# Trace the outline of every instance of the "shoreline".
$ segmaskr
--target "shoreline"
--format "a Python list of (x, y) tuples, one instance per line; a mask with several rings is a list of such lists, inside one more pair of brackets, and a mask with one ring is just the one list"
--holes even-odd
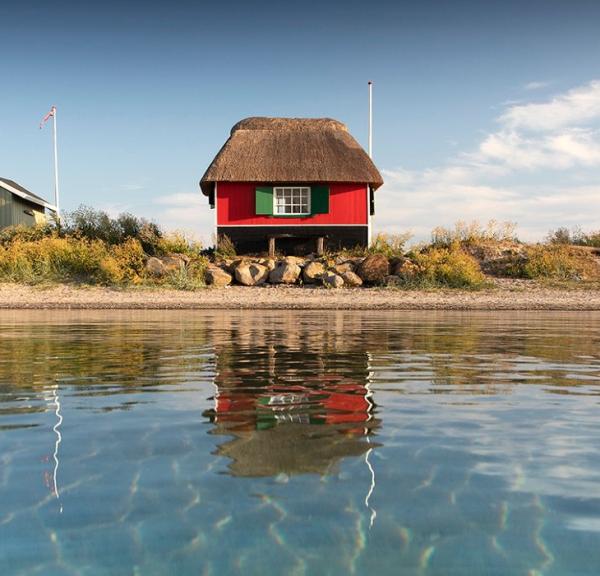
[(533, 281), (513, 280), (496, 280), (492, 287), (476, 290), (443, 289), (429, 290), (408, 290), (384, 288), (352, 288), (333, 290), (320, 287), (277, 286), (208, 288), (192, 291), (157, 288), (115, 288), (67, 285), (33, 286), (17, 284), (0, 284), (0, 310), (196, 310), (238, 310), (242, 309), (261, 310), (342, 310), (523, 310), (600, 311), (600, 290), (586, 287), (566, 288), (546, 286)]

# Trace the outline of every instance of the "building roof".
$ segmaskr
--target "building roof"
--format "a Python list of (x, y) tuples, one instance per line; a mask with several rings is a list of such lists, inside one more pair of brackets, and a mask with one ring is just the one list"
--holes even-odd
[(0, 177), (0, 187), (34, 204), (53, 210), (55, 210), (55, 207), (40, 197), (34, 194), (19, 184), (12, 180), (6, 178)]
[(384, 181), (370, 158), (341, 122), (327, 118), (316, 119), (251, 117), (238, 122), (232, 129), (229, 138), (211, 163), (200, 182), (203, 193), (207, 195), (213, 191), (215, 182), (276, 182), (280, 183), (343, 182), (366, 183), (377, 189)]

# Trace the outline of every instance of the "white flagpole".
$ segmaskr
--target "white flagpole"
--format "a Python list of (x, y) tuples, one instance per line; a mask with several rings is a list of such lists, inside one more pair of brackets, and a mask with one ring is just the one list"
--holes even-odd
[(369, 93), (369, 124), (368, 147), (368, 153), (370, 158), (372, 158), (372, 88), (373, 84), (370, 80), (368, 83)]
[(55, 198), (56, 214), (57, 220), (60, 224), (60, 216), (59, 193), (58, 161), (57, 144), (57, 126), (56, 121), (57, 111), (55, 105), (53, 108), (53, 134), (54, 156), (54, 166), (55, 188)]

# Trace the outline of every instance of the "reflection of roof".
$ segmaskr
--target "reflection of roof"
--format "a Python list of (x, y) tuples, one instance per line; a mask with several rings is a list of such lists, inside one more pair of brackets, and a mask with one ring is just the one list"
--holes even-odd
[[(267, 430), (241, 431), (229, 432), (226, 427), (217, 429), (215, 433), (234, 434), (234, 439), (219, 446), (217, 454), (233, 459), (228, 468), (234, 476), (272, 476), (284, 473), (289, 475), (313, 473), (318, 474), (328, 474), (341, 458), (361, 456), (376, 444), (366, 442), (363, 436), (357, 436), (331, 426), (318, 426), (294, 423), (284, 423)], [(377, 421), (371, 421), (370, 426), (377, 426)]]
[(0, 177), (0, 187), (32, 203), (54, 210), (54, 206), (50, 204), (42, 198), (34, 194), (19, 184), (12, 180)]

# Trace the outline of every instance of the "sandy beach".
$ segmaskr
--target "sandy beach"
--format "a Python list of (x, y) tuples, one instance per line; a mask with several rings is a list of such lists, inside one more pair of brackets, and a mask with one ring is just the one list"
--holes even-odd
[(494, 287), (475, 291), (450, 289), (425, 291), (382, 288), (368, 288), (331, 290), (323, 288), (287, 287), (282, 286), (207, 288), (192, 292), (155, 288), (130, 288), (122, 289), (66, 285), (34, 286), (11, 284), (0, 284), (0, 309), (292, 309), (346, 309), (367, 310), (371, 309), (408, 310), (600, 310), (600, 289), (564, 289), (542, 285), (531, 281), (515, 280), (496, 280)]

